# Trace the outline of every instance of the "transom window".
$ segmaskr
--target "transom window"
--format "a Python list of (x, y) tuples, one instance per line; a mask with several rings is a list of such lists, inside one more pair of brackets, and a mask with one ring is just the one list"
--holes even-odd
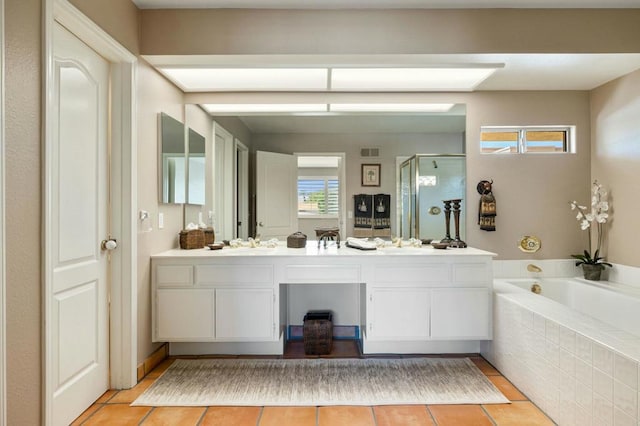
[(480, 146), (482, 154), (507, 154), (530, 153), (567, 153), (572, 152), (573, 143), (572, 142), (574, 126), (552, 126), (548, 127), (481, 127), (481, 137)]
[(330, 218), (338, 217), (339, 211), (339, 182), (338, 177), (334, 176), (319, 177), (307, 176), (300, 176), (298, 179), (298, 215), (301, 217), (318, 216)]

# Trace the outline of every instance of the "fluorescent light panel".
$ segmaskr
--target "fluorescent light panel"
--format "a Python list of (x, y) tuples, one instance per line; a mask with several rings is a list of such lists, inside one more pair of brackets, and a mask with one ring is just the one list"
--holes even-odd
[(496, 68), (334, 68), (331, 77), (332, 90), (363, 91), (470, 91), (494, 72)]
[(301, 90), (310, 91), (327, 90), (328, 69), (321, 68), (200, 68), (161, 68), (161, 71), (187, 91), (278, 91)]
[(447, 112), (455, 105), (452, 103), (362, 103), (344, 104), (330, 104), (330, 111), (335, 112)]
[(201, 105), (210, 113), (213, 114), (260, 113), (286, 113), (309, 112), (327, 112), (327, 104), (205, 104)]

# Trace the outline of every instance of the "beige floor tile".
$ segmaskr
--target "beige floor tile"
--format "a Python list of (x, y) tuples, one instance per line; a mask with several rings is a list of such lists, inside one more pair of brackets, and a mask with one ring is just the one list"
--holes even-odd
[(493, 426), (492, 422), (479, 405), (429, 405), (428, 407), (438, 426)]
[(196, 426), (202, 417), (207, 407), (157, 407), (147, 416), (142, 424), (144, 426), (173, 426), (177, 425), (184, 426)]
[(71, 425), (72, 426), (76, 426), (81, 424), (86, 420), (99, 409), (102, 408), (103, 404), (99, 404), (95, 403), (85, 410)]
[(543, 412), (530, 402), (514, 402), (510, 404), (506, 404), (484, 405), (484, 408), (494, 420), (497, 425), (502, 426), (552, 426), (554, 424)]
[(503, 376), (487, 376), (490, 381), (511, 401), (526, 401), (529, 399), (523, 394), (512, 384)]
[(209, 407), (206, 412), (200, 425), (203, 426), (256, 426), (261, 411), (261, 407)]
[(164, 373), (169, 366), (176, 360), (174, 359), (170, 358), (164, 360), (149, 373), (145, 378), (146, 379), (153, 379), (157, 378)]
[(483, 358), (478, 356), (479, 357), (470, 357), (470, 360), (475, 363), (478, 368), (486, 375), (488, 376), (493, 375), (501, 375), (501, 373), (496, 369), (487, 361)]
[(118, 391), (108, 402), (109, 404), (116, 403), (131, 403), (141, 394), (153, 383), (155, 379), (145, 379), (139, 383), (131, 389)]
[(84, 426), (102, 425), (115, 426), (121, 426), (138, 425), (143, 418), (151, 411), (151, 407), (131, 407), (127, 404), (106, 404), (92, 415), (91, 415), (83, 425)]
[(405, 426), (433, 426), (434, 424), (426, 406), (422, 405), (400, 405), (398, 406), (374, 406), (374, 413), (377, 426), (396, 426), (400, 425)]
[(317, 412), (316, 407), (264, 407), (260, 420), (259, 426), (316, 426)]
[(327, 406), (318, 408), (318, 426), (375, 426), (375, 421), (373, 415), (372, 408), (364, 406)]

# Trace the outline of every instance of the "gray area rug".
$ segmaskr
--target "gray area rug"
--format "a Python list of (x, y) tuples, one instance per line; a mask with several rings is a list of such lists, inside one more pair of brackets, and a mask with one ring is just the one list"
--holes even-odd
[(349, 405), (440, 404), (488, 404), (509, 402), (468, 358), (408, 358), (404, 359), (299, 359), (295, 360), (243, 359), (216, 359), (176, 360), (159, 379), (132, 403), (136, 406), (304, 406)]

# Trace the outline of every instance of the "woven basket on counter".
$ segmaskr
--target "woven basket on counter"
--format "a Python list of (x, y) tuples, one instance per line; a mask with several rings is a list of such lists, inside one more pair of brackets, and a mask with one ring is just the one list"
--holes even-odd
[(195, 230), (184, 230), (179, 233), (180, 246), (181, 249), (197, 249), (205, 247), (205, 232), (199, 228)]

